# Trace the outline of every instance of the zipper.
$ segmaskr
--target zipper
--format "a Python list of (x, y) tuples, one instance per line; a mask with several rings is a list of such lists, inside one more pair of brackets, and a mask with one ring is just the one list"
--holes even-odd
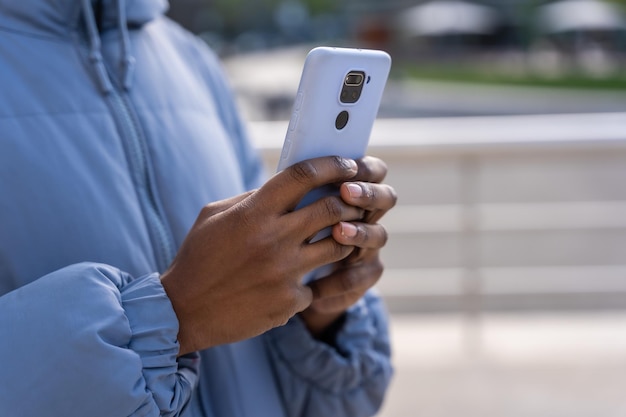
[(129, 168), (152, 243), (158, 270), (163, 273), (172, 261), (176, 253), (174, 248), (173, 237), (164, 218), (162, 210), (155, 193), (154, 184), (149, 165), (149, 161), (145, 138), (138, 123), (131, 104), (114, 85), (112, 90), (107, 96), (111, 105), (112, 112), (117, 123), (122, 143), (124, 147)]
[(74, 39), (79, 49), (87, 48), (87, 55), (83, 55), (94, 71), (102, 95), (108, 102), (111, 114), (116, 124), (125, 154), (132, 180), (152, 245), (157, 269), (161, 272), (165, 271), (176, 254), (173, 236), (167, 224), (164, 213), (159, 201), (147, 149), (147, 143), (136, 114), (126, 92), (117, 85), (115, 77), (111, 77), (112, 72), (102, 56), (100, 36), (90, 0), (83, 0), (82, 6), (77, 6), (77, 13), (82, 13), (85, 26), (84, 31), (80, 29), (74, 32)]

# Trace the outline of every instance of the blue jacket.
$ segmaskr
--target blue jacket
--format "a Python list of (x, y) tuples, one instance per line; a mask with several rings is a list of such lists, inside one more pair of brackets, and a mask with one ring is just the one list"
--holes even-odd
[(333, 346), (312, 339), (298, 318), (255, 339), (218, 347), (177, 359), (177, 319), (158, 277), (168, 265), (203, 205), (259, 186), (263, 178), (262, 164), (247, 140), (217, 60), (204, 44), (163, 16), (168, 4), (163, 0), (19, 0), (0, 0), (0, 416), (141, 416), (174, 415), (228, 417), (355, 417), (373, 415), (380, 405), (391, 374), (387, 321), (381, 301), (371, 293), (351, 308)]

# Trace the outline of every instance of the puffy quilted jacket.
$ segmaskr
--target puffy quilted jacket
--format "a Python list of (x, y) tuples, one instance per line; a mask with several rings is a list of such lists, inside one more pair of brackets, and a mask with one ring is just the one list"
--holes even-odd
[(163, 15), (168, 3), (163, 0), (0, 0), (0, 370), (0, 416), (140, 416), (175, 415), (229, 417), (356, 417), (374, 414), (381, 403), (391, 372), (387, 325), (380, 299), (370, 294), (350, 310), (333, 346), (312, 339), (297, 316), (284, 326), (250, 340), (218, 347), (177, 359), (177, 318), (159, 280), (203, 205), (259, 186), (264, 176), (260, 161), (247, 140), (215, 56), (199, 41)]

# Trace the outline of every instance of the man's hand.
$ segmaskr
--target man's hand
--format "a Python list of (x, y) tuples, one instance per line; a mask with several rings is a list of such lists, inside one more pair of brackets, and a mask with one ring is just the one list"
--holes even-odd
[(357, 175), (349, 182), (343, 183), (340, 188), (341, 198), (348, 204), (366, 211), (361, 221), (342, 221), (334, 226), (332, 234), (337, 243), (358, 248), (351, 255), (337, 264), (335, 269), (330, 275), (310, 283), (314, 298), (312, 304), (300, 314), (313, 336), (319, 336), (352, 305), (362, 297), (368, 289), (372, 287), (382, 275), (383, 266), (378, 253), (387, 241), (387, 234), (383, 226), (377, 223), (396, 203), (397, 197), (394, 189), (382, 183), (387, 173), (387, 166), (378, 158), (366, 157), (357, 161), (359, 167)]
[[(388, 193), (382, 187), (364, 183), (354, 183), (363, 189), (363, 197), (350, 197), (350, 184), (342, 185), (342, 197), (326, 197), (302, 209), (294, 211), (299, 201), (311, 190), (325, 184), (342, 183), (361, 176), (363, 181), (373, 180), (362, 173), (364, 169), (380, 170), (379, 164), (364, 162), (358, 168), (354, 161), (336, 157), (325, 157), (299, 163), (275, 175), (259, 190), (208, 205), (201, 212), (170, 267), (162, 276), (162, 282), (179, 320), (180, 354), (252, 337), (285, 323), (295, 314), (306, 309), (316, 293), (317, 303), (325, 310), (339, 292), (335, 289), (340, 283), (309, 287), (302, 284), (302, 276), (309, 271), (323, 265), (346, 259), (357, 246), (363, 250), (349, 262), (344, 278), (335, 281), (352, 282), (341, 306), (352, 300), (354, 291), (362, 292), (363, 282), (373, 282), (369, 269), (376, 269), (377, 251), (384, 241), (384, 232), (380, 226), (353, 222), (363, 218), (366, 210), (373, 212), (383, 209), (379, 196)], [(311, 244), (307, 241), (318, 231), (334, 225), (335, 240), (330, 237)], [(341, 230), (356, 228), (356, 236), (341, 235)]]

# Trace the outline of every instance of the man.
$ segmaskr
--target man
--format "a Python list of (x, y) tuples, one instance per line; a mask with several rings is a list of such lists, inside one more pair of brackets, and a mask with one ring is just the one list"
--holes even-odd
[[(159, 0), (0, 0), (0, 343), (0, 411), (17, 416), (134, 416), (179, 415), (194, 416), (353, 417), (373, 415), (381, 404), (392, 371), (385, 313), (379, 299), (368, 290), (383, 273), (378, 254), (386, 239), (384, 228), (376, 223), (395, 203), (395, 191), (381, 183), (387, 171), (382, 161), (371, 157), (356, 161), (333, 157), (307, 161), (279, 173), (263, 184), (261, 164), (247, 140), (215, 58), (202, 43), (163, 16), (167, 3)], [(297, 202), (311, 189), (329, 183), (341, 183), (341, 194), (294, 211)], [(337, 261), (335, 273), (306, 286), (301, 277), (315, 267)], [(326, 226), (333, 226), (333, 237), (311, 244), (309, 238)]]

